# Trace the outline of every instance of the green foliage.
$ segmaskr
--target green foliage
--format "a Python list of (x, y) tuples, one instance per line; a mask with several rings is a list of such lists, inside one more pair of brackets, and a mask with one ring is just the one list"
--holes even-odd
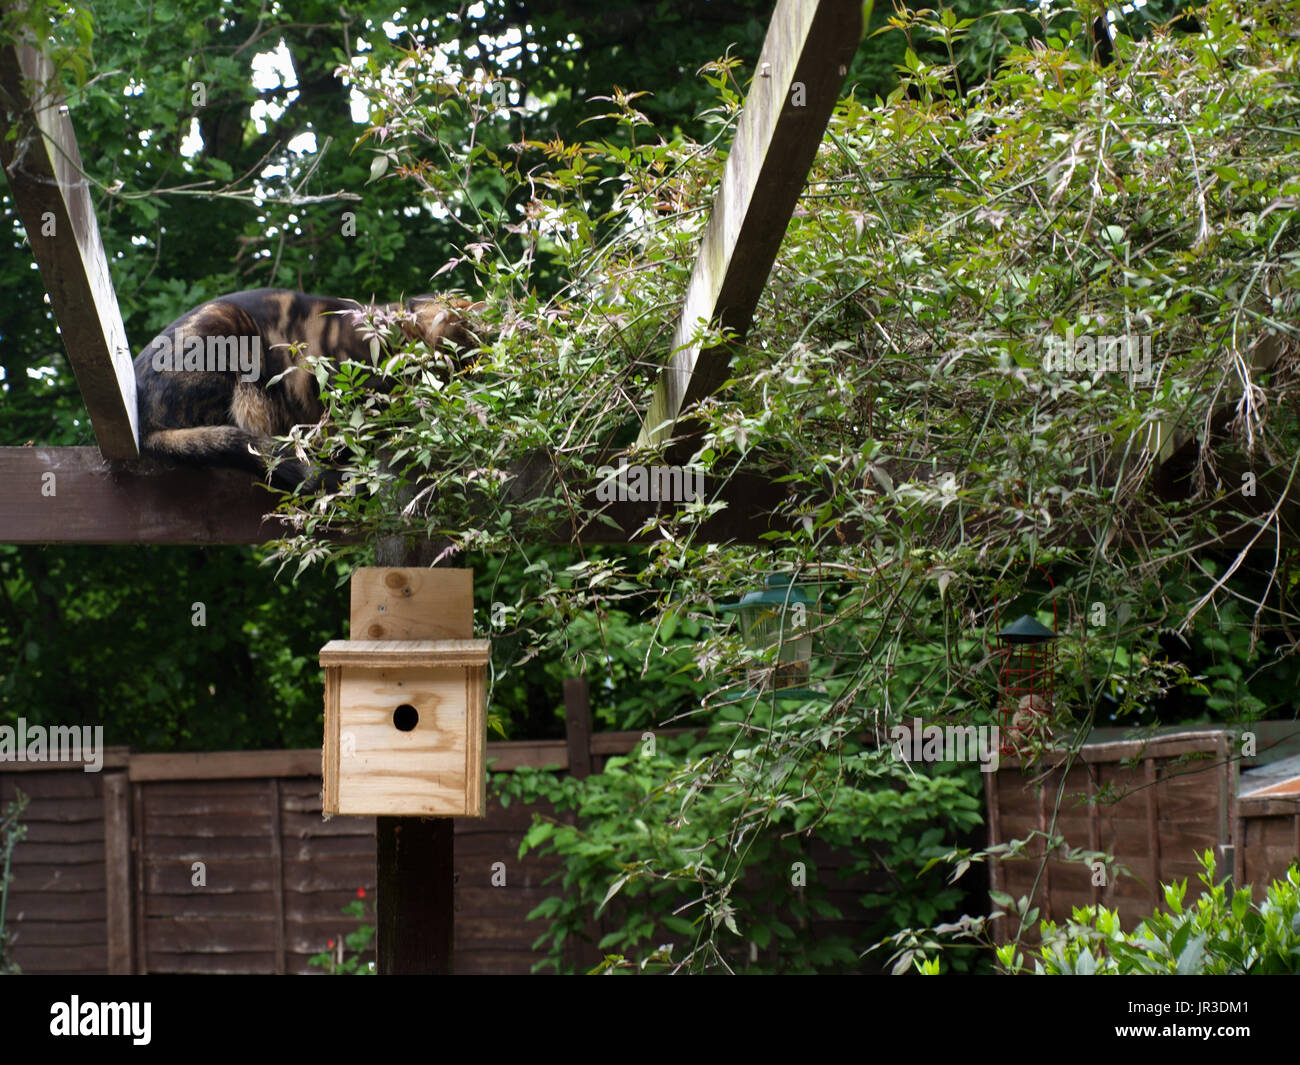
[(11, 861), (13, 850), (26, 836), (27, 826), (20, 823), (20, 818), (29, 801), (28, 797), (19, 790), (15, 798), (6, 805), (0, 818), (0, 975), (20, 973), (20, 968), (11, 956), (11, 934), (6, 927), (6, 920), (9, 889), (12, 881), (11, 871)]
[[(1059, 742), (1078, 743), (1098, 720), (1152, 721), (1177, 696), (1176, 719), (1207, 714), (1240, 720), (1289, 706), (1288, 603), (1290, 553), (1257, 567), (1224, 547), (1223, 529), (1256, 511), (1272, 522), (1288, 499), (1300, 452), (1293, 372), (1300, 245), (1289, 221), (1300, 154), (1300, 103), (1296, 0), (1244, 5), (1221, 0), (1205, 13), (1203, 34), (1117, 37), (1115, 65), (1092, 63), (1083, 11), (1060, 9), (1042, 29), (1041, 47), (1008, 47), (992, 75), (970, 87), (913, 48), (902, 85), (881, 102), (846, 97), (836, 111), (745, 343), (733, 345), (732, 378), (696, 410), (705, 433), (689, 467), (706, 475), (706, 498), (650, 519), (651, 549), (622, 557), (594, 555), (546, 575), (513, 608), (548, 620), (528, 649), (562, 646), (569, 623), (632, 602), (656, 634), (685, 619), (701, 626), (690, 655), (706, 690), (682, 717), (712, 744), (703, 754), (645, 767), (618, 765), (568, 796), (580, 823), (535, 840), (566, 854), (571, 896), (547, 905), (553, 961), (611, 889), (629, 905), (601, 948), (635, 967), (737, 968), (736, 929), (762, 925), (763, 905), (794, 906), (784, 886), (742, 904), (746, 876), (772, 877), (789, 856), (781, 830), (836, 832), (836, 811), (887, 801), (897, 767), (881, 765), (873, 739), (903, 720), (990, 724), (998, 704), (987, 639), (1005, 609), (1030, 610), (1063, 635), (1052, 726)], [(398, 530), (470, 552), (529, 560), (526, 545), (560, 526), (581, 532), (609, 519), (589, 503), (603, 463), (662, 459), (633, 446), (724, 160), (714, 146), (677, 134), (651, 138), (636, 93), (614, 94), (595, 140), (505, 143), (475, 88), (448, 83), (435, 101), (416, 98), (437, 57), (412, 49), (407, 85), (360, 72), (357, 87), (387, 121), (387, 173), (411, 174), (430, 204), (454, 211), (468, 232), (457, 259), (486, 298), (484, 341), (473, 368), (449, 376), (416, 348), (386, 366), (397, 386), (379, 397), (345, 367), (318, 366), (338, 386), (319, 446), (350, 454), (351, 488), (293, 511), (304, 535), (279, 545), (281, 560), (311, 561), (326, 522), (373, 534)], [(714, 610), (769, 572), (788, 572), (817, 598), (812, 679), (828, 703), (791, 712), (742, 692), (748, 678), (771, 676), (773, 654), (746, 647)], [(785, 489), (761, 548), (706, 542), (699, 525), (724, 507), (716, 490), (742, 469)], [(1070, 334), (1151, 338), (1150, 376), (1044, 369), (1046, 342)], [(1180, 428), (1223, 425), (1213, 456), (1190, 443), (1191, 501), (1169, 494), (1157, 459)], [(979, 23), (918, 11), (904, 29), (953, 50)], [(705, 72), (716, 93), (710, 128), (727, 129), (743, 99), (726, 58)], [(894, 843), (905, 865), (941, 846), (911, 822)], [(666, 651), (654, 637), (636, 648), (643, 672)], [(750, 866), (745, 848), (770, 839), (771, 865)], [(453, 121), (472, 123), (473, 140), (453, 143), (443, 133)], [(775, 967), (813, 964), (796, 949), (768, 960)], [(690, 932), (658, 921), (679, 907)], [(953, 900), (919, 895), (934, 917)], [(1240, 472), (1253, 472), (1261, 491), (1245, 494)], [(1214, 412), (1235, 402), (1231, 425)], [(547, 276), (566, 284), (545, 298)]]
[(622, 594), (593, 610), (576, 610), (569, 592), (575, 581), (597, 577), (619, 554), (598, 548), (590, 550), (587, 563), (569, 567), (570, 554), (562, 549), (533, 549), (524, 567), (486, 555), (473, 555), (464, 560), (479, 574), (477, 601), (488, 604), (486, 634), (492, 637), (495, 661), (490, 704), (508, 709), (507, 730), (511, 738), (557, 738), (563, 734), (563, 681), (581, 675), (589, 681), (593, 719), (607, 729), (650, 729), (690, 710), (709, 688), (694, 675), (696, 645), (703, 627), (693, 618), (665, 618), (661, 625), (640, 618), (654, 599), (629, 581), (623, 583)]
[(0, 42), (18, 41), (41, 47), (50, 63), (53, 76), (60, 82), (66, 79), (81, 87), (86, 84), (92, 57), (93, 17), (89, 11), (70, 6), (57, 0), (31, 0), (21, 5), (9, 5), (0, 11)]
[[(998, 609), (1019, 597), (1063, 632), (1057, 736), (1078, 739), (1099, 719), (1247, 718), (1291, 705), (1292, 548), (1259, 566), (1225, 547), (1225, 523), (1264, 538), (1287, 511), (1300, 443), (1295, 414), (1298, 122), (1296, 0), (1211, 3), (1195, 36), (1135, 30), (1106, 70), (1090, 62), (1091, 4), (984, 13), (974, 1), (947, 10), (876, 12), (898, 26), (863, 46), (818, 158), (730, 381), (699, 408), (707, 498), (651, 520), (646, 550), (606, 556), (581, 544), (609, 516), (584, 506), (604, 464), (632, 442), (667, 345), (747, 79), (728, 42), (753, 57), (760, 19), (704, 37), (681, 6), (584, 4), (528, 14), (538, 48), (497, 49), (478, 34), (525, 18), (516, 4), (486, 3), (483, 16), (407, 16), (391, 38), (379, 27), (392, 11), (305, 1), (288, 13), (175, 0), (141, 10), (102, 0), (90, 8), (99, 75), (91, 78), (85, 24), (50, 4), (34, 8), (58, 25), (77, 129), (130, 335), (140, 340), (203, 297), (264, 283), (367, 296), (455, 286), (487, 297), (485, 345), (473, 369), (449, 377), (432, 354), (414, 349), (394, 359), (392, 393), (370, 393), (357, 367), (318, 365), (332, 392), (329, 423), (302, 446), (348, 455), (351, 489), (329, 499), (288, 503), (303, 531), (269, 556), (303, 564), (294, 599), (255, 607), (250, 553), (124, 562), (114, 554), (19, 549), (3, 553), (4, 713), (112, 715), (114, 742), (211, 746), (307, 742), (320, 703), (310, 656), (342, 617), (333, 580), (369, 551), (320, 537), (331, 522), (367, 541), (396, 532), (448, 542), (462, 558), (493, 559), (514, 645), (491, 696), (527, 705), (517, 722), (555, 728), (559, 676), (589, 673), (606, 722), (645, 728), (677, 720), (700, 727), (702, 750), (614, 766), (581, 784), (521, 775), (518, 786), (568, 802), (579, 820), (531, 843), (564, 853), (575, 896), (550, 910), (553, 961), (609, 894), (611, 965), (795, 969), (849, 963), (848, 954), (800, 936), (823, 883), (798, 896), (786, 885), (797, 834), (812, 830), (904, 885), (888, 892), (892, 923), (931, 922), (957, 901), (931, 865), (952, 854), (954, 882), (973, 860), (933, 831), (968, 828), (979, 805), (968, 773), (914, 778), (881, 754), (877, 737), (903, 719), (990, 723), (997, 701), (985, 640)], [(91, 435), (7, 197), (12, 254), (0, 266), (7, 299), (0, 430), (9, 442), (90, 443)], [(737, 691), (774, 664), (715, 619), (715, 607), (772, 570), (791, 573), (818, 598), (812, 681), (830, 701), (793, 710)], [(1045, 338), (1067, 333), (1152, 336), (1151, 379), (1039, 372)], [(716, 490), (741, 469), (785, 488), (761, 548), (705, 543), (699, 524), (725, 507)], [(1191, 502), (1163, 503), (1157, 458), (1202, 425), (1215, 460), (1189, 439)], [(252, 85), (252, 55), (283, 37), (298, 84)], [(185, 630), (189, 604), (203, 597), (221, 637)], [(567, 528), (581, 545), (567, 557), (526, 546)], [(352, 89), (368, 103), (364, 124), (351, 119)], [(309, 564), (328, 560), (337, 568), (314, 586)], [(510, 82), (507, 107), (492, 101), (495, 78)], [(1258, 475), (1258, 499), (1242, 493), (1242, 472)], [(356, 208), (357, 237), (344, 237), (343, 211)], [(1055, 593), (1028, 575), (1050, 567)], [(286, 146), (310, 131), (315, 149)]]
[(251, 551), (214, 554), (204, 549), (143, 547), (46, 549), (34, 546), (0, 546), (0, 633), (14, 652), (0, 675), (0, 720), (12, 722), (21, 716), (32, 725), (72, 724), (103, 725), (109, 745), (134, 744), (149, 751), (316, 747), (320, 742), (321, 686), (317, 655), (324, 641), (340, 636), (340, 619), (347, 617), (347, 594), (330, 567), (295, 586), (274, 583)]
[[(1052, 922), (1043, 921), (1041, 946), (1028, 952), (1033, 973), (1049, 975), (1253, 975), (1300, 974), (1300, 865), (1293, 864), (1284, 877), (1270, 883), (1261, 902), (1253, 902), (1251, 885), (1230, 891), (1225, 881), (1215, 883), (1215, 862), (1210, 850), (1200, 856), (1202, 892), (1191, 906), (1185, 906), (1186, 880), (1163, 885), (1166, 911), (1145, 918), (1131, 934), (1122, 930), (1117, 912), (1101, 907), (1076, 908), (1072, 918), (1062, 929)], [(1027, 972), (1025, 955), (1012, 943), (998, 949), (999, 964), (1009, 973)]]
[[(322, 969), (326, 975), (375, 975), (375, 962), (367, 959), (367, 955), (372, 955), (376, 930), (374, 925), (362, 923), (342, 937), (342, 943), (337, 945), (333, 939), (328, 942), (327, 949), (311, 957), (307, 964)], [(364, 921), (368, 915), (364, 889), (358, 889), (358, 896), (341, 908), (341, 913), (355, 921)]]
[[(638, 102), (661, 127), (721, 131), (702, 116), (715, 92), (695, 71), (729, 46), (753, 59), (768, 15), (760, 0), (659, 10), (636, 1), (583, 0), (549, 12), (491, 0), (473, 11), (394, 11), (390, 5), (299, 0), (290, 9), (247, 0), (223, 4), (218, 18), (210, 0), (167, 0), (146, 6), (103, 0), (73, 6), (56, 0), (35, 0), (0, 11), (0, 36), (44, 40), (65, 91), (128, 335), (136, 350), (176, 315), (221, 293), (267, 285), (379, 300), (476, 282), (468, 262), (437, 275), (466, 239), (463, 220), (427, 206), (417, 177), (395, 166), (370, 180), (391, 140), (417, 135), (380, 108), (354, 119), (346, 68), (356, 62), (358, 80), (402, 63), (412, 45), (442, 51), (450, 72), (477, 70), (509, 84), (509, 106), (484, 123), (487, 95), (426, 130), (451, 146), (469, 141), (505, 159), (508, 143), (573, 136), (592, 111), (588, 97), (618, 95), (618, 84), (649, 90)], [(0, 547), (0, 721), (106, 725), (106, 741), (153, 751), (318, 745), (321, 689), (315, 653), (347, 614), (341, 571), (301, 574), (293, 586), (276, 587), (261, 548), (100, 548)], [(0, 181), (0, 218), (8, 250), (0, 258), (0, 444), (92, 445), (95, 441), (7, 184)], [(598, 721), (641, 728), (680, 710), (698, 686), (652, 656), (647, 668), (664, 697), (656, 701), (621, 682), (640, 669), (641, 617), (610, 613), (609, 662), (592, 653), (580, 665), (590, 677)], [(575, 672), (562, 647), (534, 648), (526, 610), (520, 626), (492, 632), (511, 656), (496, 678), (492, 704), (512, 737), (557, 735), (562, 721), (559, 680)], [(477, 167), (457, 208), (509, 224), (519, 199), (504, 201), (505, 176)], [(476, 556), (471, 563), (510, 588), (529, 584), (526, 564)], [(566, 627), (575, 643), (594, 650), (607, 619), (570, 610)], [(293, 73), (254, 82), (253, 75), (282, 44)], [(512, 29), (527, 32), (527, 47), (501, 48), (490, 42)], [(528, 283), (546, 292), (567, 280), (558, 267)], [(207, 628), (189, 625), (194, 601), (208, 604)], [(538, 551), (562, 571), (575, 554)], [(356, 212), (355, 236), (345, 235), (344, 211)], [(630, 132), (606, 122), (612, 143)], [(424, 167), (431, 183), (443, 181), (439, 168)], [(542, 151), (536, 148), (517, 165), (525, 170)]]
[[(546, 948), (549, 966), (571, 972), (575, 939), (593, 940), (605, 959), (598, 970), (796, 972), (853, 971), (859, 967), (858, 946), (825, 922), (849, 917), (888, 929), (901, 920), (930, 920), (957, 904), (960, 893), (928, 870), (957, 836), (980, 822), (979, 792), (968, 777), (911, 775), (885, 752), (860, 749), (840, 767), (828, 759), (796, 779), (793, 758), (771, 759), (763, 749), (730, 749), (735, 715), (726, 715), (698, 742), (646, 736), (633, 756), (610, 758), (603, 772), (582, 780), (526, 769), (492, 777), (502, 802), (545, 800), (555, 805), (557, 817), (536, 816), (519, 852), (553, 853), (565, 859), (554, 894), (529, 915), (550, 921), (534, 948)], [(840, 876), (871, 873), (882, 892), (867, 895), (847, 914), (827, 899), (837, 881), (810, 856), (809, 840), (813, 835), (839, 852)], [(824, 726), (817, 709), (772, 712), (774, 725), (808, 733)], [(765, 807), (736, 822), (735, 812), (761, 793)], [(702, 883), (721, 887), (716, 896), (699, 891)]]

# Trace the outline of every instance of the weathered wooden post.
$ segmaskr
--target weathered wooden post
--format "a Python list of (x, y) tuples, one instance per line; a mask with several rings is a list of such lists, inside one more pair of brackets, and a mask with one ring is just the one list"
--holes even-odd
[(61, 95), (50, 59), (31, 42), (0, 42), (0, 94), (8, 102), (0, 111), (0, 157), (17, 213), (21, 219), (57, 319), (64, 344), (103, 456), (110, 459), (134, 459), (138, 454), (136, 395), (131, 355), (68, 108)]
[(670, 360), (662, 371), (637, 443), (644, 445), (661, 444), (671, 436), (682, 410), (716, 390), (726, 378), (731, 353), (725, 344), (706, 349), (692, 339), (702, 326), (714, 326), (743, 338), (748, 329), (834, 107), (873, 5), (856, 0), (780, 0), (773, 14), (725, 166), (673, 337)]
[(351, 640), (330, 641), (319, 654), (326, 673), (323, 811), (328, 815), (372, 815), (377, 817), (377, 969), (382, 974), (451, 973), (454, 926), (454, 817), (483, 817), (486, 805), (484, 750), (486, 738), (485, 671), (491, 643), (473, 639), (472, 571), (412, 567), (362, 567), (351, 578)]

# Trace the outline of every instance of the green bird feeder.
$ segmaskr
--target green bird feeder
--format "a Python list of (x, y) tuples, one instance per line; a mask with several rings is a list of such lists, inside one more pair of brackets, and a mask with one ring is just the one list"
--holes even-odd
[(774, 574), (767, 577), (763, 589), (748, 592), (736, 603), (718, 605), (718, 611), (738, 614), (742, 640), (748, 651), (765, 652), (774, 647), (778, 648), (775, 667), (768, 666), (748, 670), (749, 689), (744, 696), (771, 693), (782, 699), (825, 700), (827, 695), (808, 688), (812, 648), (810, 616), (817, 603), (793, 583), (791, 574)]

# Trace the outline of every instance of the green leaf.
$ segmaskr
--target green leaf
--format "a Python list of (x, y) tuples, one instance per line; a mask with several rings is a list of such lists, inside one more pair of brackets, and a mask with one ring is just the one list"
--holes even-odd
[(1206, 935), (1202, 932), (1190, 940), (1183, 951), (1178, 956), (1175, 971), (1177, 975), (1192, 975), (1201, 972), (1204, 962)]
[(692, 935), (695, 931), (695, 926), (691, 921), (679, 915), (670, 915), (661, 918), (661, 923), (671, 931), (681, 935)]
[(542, 821), (531, 826), (526, 833), (522, 842), (521, 849), (533, 849), (543, 842), (552, 837), (556, 829), (555, 823), (550, 821)]
[(612, 899), (621, 889), (627, 882), (629, 878), (629, 874), (625, 874), (618, 877), (612, 882), (596, 910), (594, 915), (598, 917)]

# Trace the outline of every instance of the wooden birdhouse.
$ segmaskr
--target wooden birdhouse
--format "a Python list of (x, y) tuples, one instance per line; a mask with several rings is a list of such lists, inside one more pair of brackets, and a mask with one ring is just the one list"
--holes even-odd
[(330, 641), (320, 651), (320, 662), (325, 671), (325, 732), (323, 752), (323, 812), (332, 815), (483, 817), (485, 812), (486, 671), (491, 641), (472, 639), (472, 571), (463, 569), (373, 568), (358, 569), (351, 581), (351, 639)]

